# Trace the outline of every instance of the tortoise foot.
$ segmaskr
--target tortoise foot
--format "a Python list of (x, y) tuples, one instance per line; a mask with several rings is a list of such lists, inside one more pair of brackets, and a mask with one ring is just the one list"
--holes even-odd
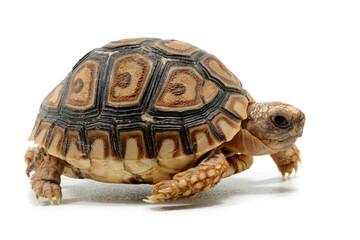
[(41, 164), (35, 172), (31, 177), (31, 186), (34, 191), (37, 199), (40, 203), (40, 197), (47, 197), (52, 206), (54, 204), (53, 199), (55, 196), (57, 204), (60, 204), (62, 199), (62, 194), (60, 185), (61, 179), (61, 175), (64, 169), (65, 161), (53, 156), (49, 155), (45, 157), (45, 158)]
[(34, 180), (32, 181), (31, 182), (31, 186), (35, 193), (38, 201), (40, 204), (40, 197), (47, 197), (52, 206), (54, 203), (53, 198), (55, 197), (56, 198), (56, 202), (59, 206), (62, 200), (62, 194), (60, 184), (45, 180)]
[(169, 181), (164, 181), (159, 183), (155, 185), (152, 191), (152, 196), (148, 196), (147, 199), (144, 199), (145, 202), (152, 203), (160, 203), (170, 199), (174, 201), (175, 200), (179, 198), (180, 188), (179, 190), (178, 182), (174, 180), (167, 180)]
[(299, 163), (301, 167), (302, 162), (300, 156), (300, 152), (297, 147), (294, 145), (288, 149), (284, 151), (273, 154), (271, 156), (277, 165), (279, 170), (282, 175), (282, 176), (284, 180), (287, 172), (288, 176), (290, 179), (290, 175), (294, 172), (292, 171), (296, 172), (294, 173), (295, 178), (298, 171), (298, 165)]

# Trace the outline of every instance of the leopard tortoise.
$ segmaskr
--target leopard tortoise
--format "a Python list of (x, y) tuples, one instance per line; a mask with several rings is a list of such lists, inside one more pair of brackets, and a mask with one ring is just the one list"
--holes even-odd
[(29, 140), (33, 140), (37, 147), (30, 147), (25, 154), (28, 176), (35, 171), (31, 176), (31, 186), (38, 198), (47, 197), (52, 205), (54, 196), (58, 205), (62, 199), (60, 183), (61, 175), (76, 178), (87, 178), (102, 182), (138, 184), (142, 183), (155, 184), (152, 193), (145, 201), (151, 203), (156, 203), (186, 197), (191, 198), (217, 184), (221, 179), (248, 169), (253, 164), (253, 156), (270, 154), (283, 176), (297, 171), (300, 154), (294, 143), (302, 134), (305, 118), (304, 114), (298, 109), (290, 105), (278, 102), (256, 103), (244, 88), (239, 80), (218, 58), (190, 44), (174, 40), (164, 40), (153, 38), (134, 38), (110, 42), (104, 46), (91, 51), (78, 61), (64, 80), (60, 82), (45, 99), (42, 104)]

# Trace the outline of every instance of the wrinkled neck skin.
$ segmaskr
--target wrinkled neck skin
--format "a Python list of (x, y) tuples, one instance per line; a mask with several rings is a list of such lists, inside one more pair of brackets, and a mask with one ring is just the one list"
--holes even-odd
[(262, 141), (253, 135), (247, 130), (246, 129), (242, 129), (231, 141), (225, 144), (224, 145), (224, 149), (230, 151), (235, 154), (235, 153), (239, 153), (247, 155), (256, 156), (271, 154), (277, 153), (278, 152), (283, 150), (281, 149), (271, 148)]
[[(230, 151), (254, 156), (272, 154), (288, 149), (295, 143), (296, 139), (302, 135), (305, 118), (304, 114), (298, 109), (291, 105), (277, 102), (263, 103), (255, 103), (248, 106), (248, 119), (243, 120), (241, 129), (237, 135), (228, 143), (224, 144), (224, 148)], [(275, 119), (280, 116), (281, 121), (276, 123)]]

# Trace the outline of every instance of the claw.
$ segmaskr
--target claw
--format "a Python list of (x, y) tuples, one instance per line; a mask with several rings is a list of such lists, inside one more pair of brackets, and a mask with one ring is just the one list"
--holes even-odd
[(40, 204), (40, 196), (37, 192), (36, 194), (36, 198), (39, 204)]
[(295, 171), (294, 177), (296, 177), (298, 172), (298, 164), (296, 163), (294, 167), (294, 171)]
[(26, 173), (27, 177), (30, 177), (31, 169), (28, 167), (27, 166)]
[(46, 196), (51, 204), (52, 205), (54, 205), (53, 198), (53, 196), (49, 193), (47, 193)]
[(285, 180), (285, 177), (286, 173), (285, 172), (281, 172), (282, 176), (282, 180)]
[(147, 199), (143, 199), (144, 202), (151, 203), (156, 203), (160, 202), (153, 197), (153, 196), (147, 196)]
[(196, 193), (194, 194), (189, 196), (188, 198), (191, 199), (198, 195), (200, 193)]
[(301, 167), (302, 167), (302, 161), (300, 157), (298, 160), (298, 161)]
[(62, 193), (58, 191), (55, 192), (56, 201), (57, 205), (60, 205), (62, 200)]
[(148, 196), (148, 199), (143, 199), (144, 202), (151, 203), (155, 203), (151, 201), (151, 198), (150, 200)]
[(156, 194), (158, 195), (151, 196), (147, 196), (147, 199), (144, 199), (142, 200), (148, 203), (158, 203), (165, 202), (166, 200), (165, 198), (164, 200), (164, 195), (162, 194)]

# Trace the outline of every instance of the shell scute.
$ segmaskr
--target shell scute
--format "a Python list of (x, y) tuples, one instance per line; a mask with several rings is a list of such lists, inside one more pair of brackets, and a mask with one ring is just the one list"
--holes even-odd
[(239, 80), (222, 62), (216, 57), (213, 55), (209, 54), (202, 57), (199, 62), (208, 72), (212, 77), (219, 80), (227, 87), (236, 88), (234, 89), (242, 90), (242, 88), (241, 84)]
[(219, 93), (219, 89), (215, 83), (211, 81), (207, 80), (205, 80), (202, 85), (201, 88), (201, 95), (203, 99), (204, 103), (208, 103), (214, 99), (217, 95)]
[(159, 109), (168, 110), (174, 110), (179, 109), (184, 110), (195, 109), (201, 107), (203, 103), (201, 99), (201, 93), (200, 88), (204, 78), (191, 67), (172, 67), (169, 69), (169, 73), (165, 81), (158, 98), (154, 106)]
[(149, 155), (146, 149), (147, 149), (143, 131), (140, 129), (136, 130), (119, 131), (119, 144), (121, 151), (121, 156), (122, 154), (124, 160), (132, 160), (145, 159), (149, 158)]
[[(159, 166), (168, 169), (169, 171), (173, 170), (178, 171), (178, 170), (190, 165), (194, 159), (194, 154), (187, 154), (181, 137), (181, 133), (178, 131), (157, 131), (155, 134), (157, 153), (157, 159)], [(176, 159), (176, 161), (173, 160)]]
[(84, 110), (88, 109), (94, 106), (95, 99), (96, 95), (96, 89), (98, 78), (99, 62), (95, 60), (87, 60), (77, 68), (71, 79), (70, 85), (69, 87), (65, 104), (68, 107), (73, 109)]
[(233, 114), (240, 119), (246, 119), (247, 117), (247, 107), (249, 103), (249, 101), (247, 97), (243, 95), (235, 95), (235, 94), (230, 96), (224, 107), (227, 110), (231, 113)]
[(226, 141), (230, 141), (239, 131), (241, 127), (240, 125), (240, 121), (235, 121), (237, 120), (232, 119), (223, 113), (219, 113), (213, 118), (211, 122), (216, 129), (221, 138), (225, 140)]
[(109, 131), (94, 129), (96, 130), (91, 130), (87, 131), (87, 140), (88, 144), (90, 147), (89, 152), (89, 156), (91, 160), (97, 160), (114, 159), (118, 159), (118, 158), (115, 153), (116, 152), (113, 146), (113, 142), (110, 135), (111, 134)]
[(126, 106), (133, 105), (139, 102), (148, 83), (153, 69), (153, 65), (152, 61), (145, 56), (138, 54), (129, 54), (131, 55), (121, 56), (114, 61), (111, 72), (111, 77), (109, 81), (108, 93), (107, 100), (107, 105), (112, 106)]
[(52, 124), (50, 122), (42, 121), (41, 121), (36, 129), (36, 131), (34, 135), (34, 141), (41, 147), (46, 147), (46, 141)]
[(29, 137), (28, 136), (28, 141), (34, 141), (35, 139), (35, 135), (37, 131), (41, 121), (40, 120), (39, 116), (38, 116), (35, 121), (35, 123), (32, 131)]
[(65, 80), (63, 80), (56, 86), (54, 90), (50, 92), (50, 93), (45, 99), (43, 102), (43, 106), (44, 105), (51, 108), (57, 108), (59, 104), (62, 94), (65, 82)]
[(146, 41), (153, 40), (157, 39), (155, 38), (127, 38), (129, 39), (124, 39), (110, 42), (103, 47), (108, 48), (116, 48), (124, 46), (137, 46), (142, 43)]
[(91, 167), (91, 163), (90, 159), (87, 158), (83, 145), (84, 140), (81, 140), (80, 135), (80, 131), (76, 130), (67, 130), (64, 145), (64, 155), (67, 162), (68, 162), (75, 167), (81, 169), (88, 169)]
[(175, 40), (163, 40), (156, 42), (153, 46), (153, 47), (166, 55), (178, 55), (189, 56), (195, 53), (196, 52), (200, 51), (200, 49), (190, 44), (183, 42)]
[(55, 126), (52, 131), (51, 134), (51, 136), (49, 140), (48, 152), (52, 155), (60, 158), (64, 158), (63, 152), (63, 148), (65, 137), (65, 129), (59, 126)]
[(199, 156), (200, 156), (204, 154), (214, 148), (218, 145), (218, 141), (207, 123), (199, 125), (190, 128), (189, 131), (190, 136), (192, 145), (194, 146), (194, 152)]

